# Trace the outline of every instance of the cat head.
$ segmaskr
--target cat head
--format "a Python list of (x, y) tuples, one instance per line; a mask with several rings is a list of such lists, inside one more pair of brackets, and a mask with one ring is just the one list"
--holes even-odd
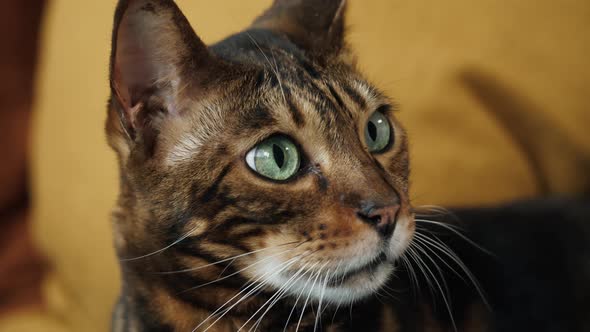
[(408, 154), (406, 133), (395, 117), (395, 109), (389, 99), (360, 75), (344, 38), (345, 1), (278, 0), (246, 30), (208, 47), (201, 41), (173, 1), (165, 0), (120, 1), (116, 12), (110, 73), (111, 95), (108, 112), (107, 136), (118, 157), (121, 175), (121, 192), (115, 219), (116, 246), (127, 274), (184, 270), (185, 275), (167, 274), (161, 278), (174, 278), (176, 284), (190, 285), (187, 280), (213, 281), (227, 265), (210, 263), (231, 261), (232, 280), (251, 280), (275, 290), (289, 283), (288, 294), (298, 295), (307, 290), (312, 298), (335, 303), (351, 302), (373, 293), (391, 276), (395, 261), (408, 246), (414, 231), (414, 219), (408, 196)]

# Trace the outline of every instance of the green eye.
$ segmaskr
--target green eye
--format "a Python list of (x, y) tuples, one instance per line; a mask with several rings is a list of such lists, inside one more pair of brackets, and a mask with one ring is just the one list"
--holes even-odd
[(283, 136), (276, 136), (268, 139), (260, 143), (253, 149), (248, 152), (246, 156), (246, 162), (251, 169), (264, 176), (271, 179), (280, 181), (289, 179), (299, 170), (301, 161), (300, 155), (298, 150), (294, 143), (289, 139)]
[(386, 117), (383, 113), (377, 111), (372, 114), (365, 128), (365, 140), (370, 152), (379, 152), (385, 149), (389, 144), (392, 131), (391, 125)]

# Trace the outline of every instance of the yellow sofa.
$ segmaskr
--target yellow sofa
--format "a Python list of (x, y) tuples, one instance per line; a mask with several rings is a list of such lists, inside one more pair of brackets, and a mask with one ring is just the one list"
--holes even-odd
[[(399, 116), (410, 132), (412, 157), (412, 191), (415, 204), (480, 205), (557, 192), (577, 192), (590, 182), (590, 113), (588, 100), (590, 93), (590, 2), (537, 0), (506, 1), (488, 0), (409, 1), (387, 0), (350, 0), (349, 12), (350, 40), (368, 77), (397, 101), (400, 109)], [(33, 142), (34, 235), (36, 243), (49, 260), (51, 269), (44, 282), (46, 310), (24, 312), (0, 319), (0, 331), (108, 331), (111, 307), (118, 291), (118, 268), (112, 245), (109, 214), (117, 193), (117, 176), (114, 155), (108, 148), (103, 133), (108, 86), (107, 80), (111, 25), (115, 1), (52, 0), (44, 26)], [(222, 1), (184, 0), (178, 2), (201, 37), (207, 42), (213, 42), (247, 26), (271, 1), (240, 0)]]

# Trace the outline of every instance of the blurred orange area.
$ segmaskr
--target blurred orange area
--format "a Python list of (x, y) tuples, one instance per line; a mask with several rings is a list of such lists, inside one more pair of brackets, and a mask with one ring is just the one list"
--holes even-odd
[[(396, 116), (409, 132), (411, 156), (411, 197), (414, 205), (433, 204), (448, 207), (487, 206), (518, 199), (579, 192), (590, 184), (590, 110), (588, 103), (590, 80), (590, 0), (453, 1), (348, 0), (348, 41), (358, 57), (358, 65), (364, 75), (400, 106)], [(108, 84), (111, 29), (116, 0), (83, 1), (3, 0), (0, 11), (0, 257), (0, 331), (71, 331), (100, 332), (108, 330), (113, 305), (120, 289), (120, 273), (109, 216), (116, 201), (119, 178), (115, 155), (106, 142), (104, 131), (107, 98), (111, 92)], [(211, 44), (245, 28), (271, 4), (272, 0), (175, 0), (204, 42)], [(39, 308), (43, 297), (46, 311), (20, 314), (21, 308)]]

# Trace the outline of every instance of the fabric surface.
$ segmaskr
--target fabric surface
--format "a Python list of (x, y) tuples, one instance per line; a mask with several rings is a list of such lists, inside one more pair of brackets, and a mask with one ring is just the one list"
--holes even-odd
[(29, 201), (27, 169), (29, 132), (33, 94), (33, 81), (36, 64), (37, 45), (43, 0), (8, 0), (3, 2), (0, 14), (0, 26), (3, 32), (10, 32), (0, 34), (0, 88), (0, 154), (2, 158), (0, 171), (0, 317), (27, 306), (35, 306), (40, 304), (40, 292), (39, 285), (42, 278), (42, 263), (32, 244), (29, 223)]
[[(435, 1), (351, 0), (349, 8), (350, 41), (359, 56), (360, 66), (370, 79), (387, 92), (399, 105), (399, 117), (406, 126), (411, 138), (413, 199), (415, 204), (464, 205), (481, 205), (558, 192), (576, 192), (588, 184), (590, 152), (588, 97), (590, 86), (590, 67), (587, 59), (590, 49), (590, 2), (537, 0), (509, 1), (484, 0), (476, 2), (465, 0)], [(36, 241), (50, 260), (52, 270), (44, 283), (47, 311), (42, 313), (27, 313), (0, 324), (0, 331), (39, 331), (35, 324), (47, 324), (56, 331), (107, 331), (111, 307), (118, 292), (118, 269), (112, 244), (109, 216), (117, 192), (117, 174), (114, 155), (107, 147), (103, 131), (106, 100), (108, 95), (107, 70), (112, 17), (115, 1), (78, 1), (56, 0), (51, 2), (44, 32), (43, 53), (35, 122), (33, 182), (34, 196), (34, 228)], [(223, 1), (186, 0), (178, 2), (201, 37), (207, 42), (213, 42), (246, 26), (270, 1), (239, 0)]]

